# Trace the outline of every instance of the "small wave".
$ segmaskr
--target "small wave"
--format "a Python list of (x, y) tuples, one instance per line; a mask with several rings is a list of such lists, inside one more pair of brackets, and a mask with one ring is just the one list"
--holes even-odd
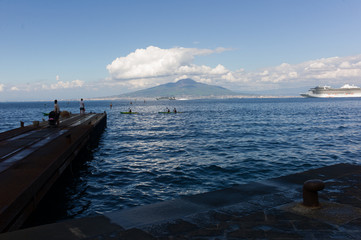
[[(359, 163), (361, 153), (360, 120), (359, 101), (325, 100), (327, 101), (292, 99), (239, 99), (235, 100), (202, 100), (162, 102), (133, 103), (132, 108), (141, 113), (135, 116), (120, 116), (119, 111), (115, 112), (116, 107), (126, 109), (130, 102), (113, 102), (114, 109), (109, 112), (107, 127), (103, 133), (98, 146), (92, 153), (92, 158), (85, 165), (66, 192), (68, 203), (67, 210), (70, 215), (86, 216), (95, 212), (111, 211), (177, 197), (181, 194), (193, 194), (223, 188), (234, 184), (271, 178), (342, 162)], [(0, 118), (3, 122), (2, 129), (19, 127), (18, 120), (24, 116), (33, 116), (34, 109), (17, 103), (15, 108), (14, 103), (4, 104)], [(95, 101), (86, 105), (95, 112), (108, 111), (110, 105)], [(156, 113), (161, 109), (176, 107), (185, 114), (163, 116)], [(66, 110), (78, 112), (77, 102)], [(32, 103), (41, 113), (44, 106)], [(31, 123), (34, 119), (30, 118), (23, 120)], [(20, 114), (13, 109), (19, 109)]]

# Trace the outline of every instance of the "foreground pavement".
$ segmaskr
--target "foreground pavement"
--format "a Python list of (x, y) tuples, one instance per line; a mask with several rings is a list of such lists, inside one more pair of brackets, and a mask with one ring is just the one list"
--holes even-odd
[[(361, 239), (361, 165), (338, 164), (330, 166), (260, 182), (246, 184), (211, 192), (176, 199), (86, 218), (72, 220), (51, 224), (0, 234), (0, 240), (27, 239), (48, 240), (65, 239), (69, 240), (90, 239), (108, 240), (113, 239), (232, 239)], [(325, 189), (319, 192), (320, 208), (307, 208), (302, 205), (302, 191), (303, 183), (311, 179), (322, 179), (325, 184)]]

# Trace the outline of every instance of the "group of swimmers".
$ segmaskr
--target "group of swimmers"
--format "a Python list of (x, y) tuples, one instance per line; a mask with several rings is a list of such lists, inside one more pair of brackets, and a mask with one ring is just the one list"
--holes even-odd
[[(174, 113), (177, 113), (177, 111), (175, 107), (173, 110)], [(166, 108), (167, 112), (170, 113), (170, 109), (168, 108)]]

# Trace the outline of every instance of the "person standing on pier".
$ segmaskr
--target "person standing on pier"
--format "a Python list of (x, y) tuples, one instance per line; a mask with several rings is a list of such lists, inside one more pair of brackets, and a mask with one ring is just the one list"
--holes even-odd
[(54, 100), (54, 109), (56, 121), (57, 125), (59, 125), (60, 108), (58, 104), (57, 100)]
[(80, 105), (80, 114), (85, 114), (85, 105), (83, 99), (84, 98), (81, 98)]

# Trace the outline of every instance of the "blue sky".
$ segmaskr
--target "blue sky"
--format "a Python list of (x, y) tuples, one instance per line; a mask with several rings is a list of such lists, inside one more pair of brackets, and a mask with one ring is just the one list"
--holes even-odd
[(273, 90), (292, 88), (308, 90), (309, 87), (326, 84), (337, 87), (347, 83), (361, 86), (361, 1), (357, 0), (207, 0), (171, 0), (75, 1), (32, 1), (0, 0), (0, 101), (16, 101), (89, 98), (114, 95), (150, 87), (188, 77), (204, 83), (218, 85), (239, 91)]

